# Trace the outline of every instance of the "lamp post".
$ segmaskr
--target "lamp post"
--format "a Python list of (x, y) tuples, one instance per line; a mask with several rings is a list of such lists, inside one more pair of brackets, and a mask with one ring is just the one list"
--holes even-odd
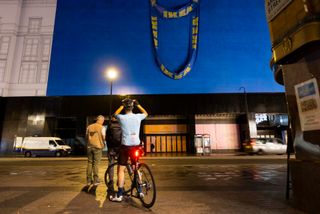
[(118, 70), (115, 68), (108, 68), (106, 72), (106, 77), (108, 81), (109, 79), (110, 85), (110, 94), (109, 111), (109, 120), (111, 120), (111, 116), (112, 104), (112, 96), (113, 82), (118, 76)]

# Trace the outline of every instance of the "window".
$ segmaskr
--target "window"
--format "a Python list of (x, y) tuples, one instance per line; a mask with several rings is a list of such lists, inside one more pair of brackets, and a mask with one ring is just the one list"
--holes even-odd
[(29, 38), (25, 39), (24, 59), (24, 61), (34, 61), (38, 59), (39, 40), (38, 38), (37, 38)]
[(30, 38), (25, 38), (23, 56), (23, 61), (21, 66), (20, 77), (20, 83), (47, 83), (49, 66), (49, 62), (51, 46), (51, 37), (43, 37), (45, 38), (37, 37)]
[(1, 82), (4, 81), (5, 71), (6, 65), (6, 61), (0, 61), (0, 80)]
[(49, 143), (50, 146), (56, 147), (57, 146), (55, 142), (52, 140), (50, 140)]
[(29, 24), (28, 29), (29, 33), (39, 33), (40, 31), (41, 24), (42, 20), (42, 18), (29, 18)]
[(42, 63), (40, 69), (39, 79), (39, 83), (45, 83), (47, 82), (48, 70), (48, 63)]
[(24, 39), (24, 43), (22, 61), (20, 70), (19, 83), (30, 84), (38, 83), (42, 84), (46, 84), (48, 80), (49, 61), (50, 57), (52, 38), (51, 36), (41, 34), (42, 18), (30, 17), (28, 25), (28, 33)]
[(45, 61), (49, 61), (50, 52), (51, 44), (51, 39), (49, 38), (45, 38), (43, 39), (42, 48), (42, 60)]
[(19, 82), (20, 83), (35, 83), (37, 70), (37, 64), (35, 63), (23, 63), (21, 67)]
[(4, 36), (0, 37), (0, 59), (6, 59), (8, 54), (10, 42), (10, 37), (8, 36)]
[(55, 140), (58, 145), (67, 145), (61, 140)]

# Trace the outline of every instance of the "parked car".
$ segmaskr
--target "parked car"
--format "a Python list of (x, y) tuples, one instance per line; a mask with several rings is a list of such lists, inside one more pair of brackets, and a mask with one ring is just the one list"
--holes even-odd
[(21, 152), (26, 156), (24, 157), (39, 156), (57, 156), (55, 157), (65, 156), (69, 155), (71, 152), (71, 147), (65, 144), (60, 138), (54, 137), (26, 137), (24, 138), (20, 137), (16, 137), (14, 143), (14, 151)]
[(258, 155), (267, 154), (285, 154), (287, 149), (287, 146), (281, 139), (277, 138), (254, 138), (256, 139), (251, 139), (250, 142), (244, 143), (244, 148), (247, 153), (252, 154), (260, 154)]

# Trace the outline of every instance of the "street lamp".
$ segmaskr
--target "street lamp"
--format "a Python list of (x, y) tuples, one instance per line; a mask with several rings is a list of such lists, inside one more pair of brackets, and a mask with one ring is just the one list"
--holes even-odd
[(110, 95), (109, 112), (109, 120), (111, 120), (111, 116), (112, 102), (112, 94), (113, 82), (118, 76), (118, 71), (117, 69), (112, 67), (112, 68), (107, 69), (106, 74), (107, 81), (108, 79), (110, 83)]

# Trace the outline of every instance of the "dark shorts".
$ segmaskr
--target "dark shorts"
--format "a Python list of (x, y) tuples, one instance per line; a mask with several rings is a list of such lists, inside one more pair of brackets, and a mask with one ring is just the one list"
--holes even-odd
[(137, 149), (141, 146), (127, 146), (121, 145), (119, 153), (119, 157), (118, 161), (119, 165), (126, 166), (124, 165), (128, 165), (127, 164), (129, 156), (131, 161), (134, 165), (135, 164), (134, 161), (135, 161), (134, 154), (133, 154), (135, 149)]

